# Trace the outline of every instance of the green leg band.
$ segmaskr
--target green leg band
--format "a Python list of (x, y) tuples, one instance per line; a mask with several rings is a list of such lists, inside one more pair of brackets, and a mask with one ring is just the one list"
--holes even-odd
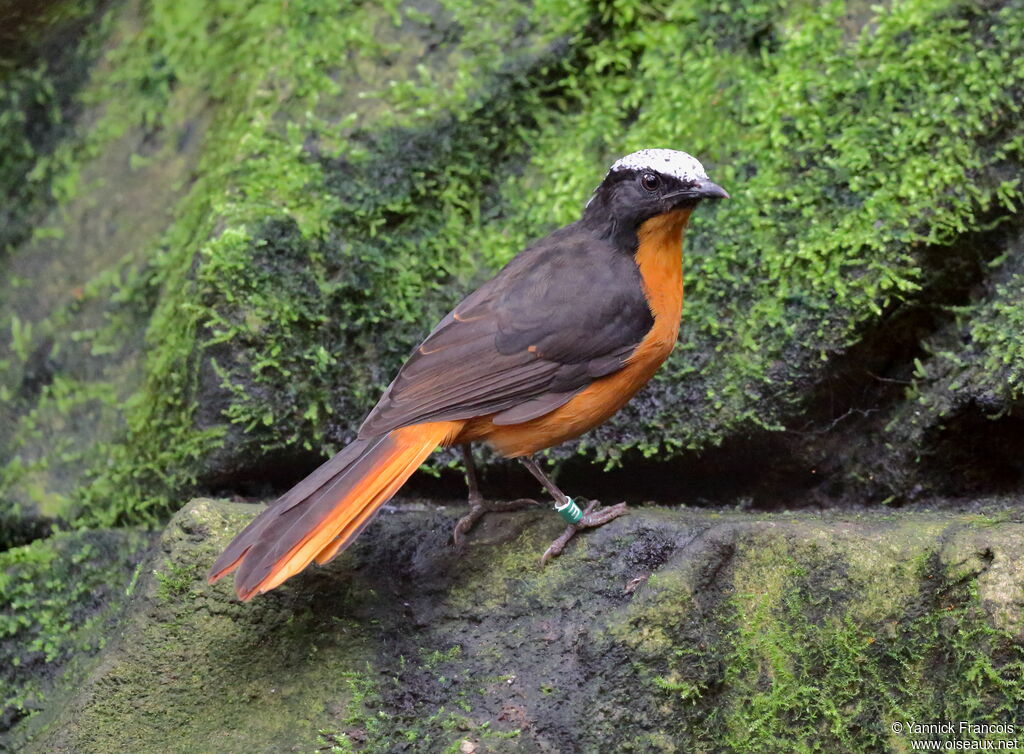
[(580, 508), (571, 498), (567, 497), (565, 503), (561, 505), (556, 505), (554, 509), (561, 517), (565, 521), (569, 524), (576, 524), (583, 518), (583, 512)]

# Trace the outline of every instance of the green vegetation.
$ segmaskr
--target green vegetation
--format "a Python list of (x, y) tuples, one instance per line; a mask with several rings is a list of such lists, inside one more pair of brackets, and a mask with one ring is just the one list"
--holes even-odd
[(0, 31), (0, 144), (4, 145), (0, 161), (0, 261), (15, 246), (28, 238), (62, 237), (64, 229), (57, 227), (32, 227), (48, 204), (66, 198), (64, 188), (74, 170), (69, 164), (66, 140), (72, 136), (80, 105), (75, 99), (106, 37), (108, 26), (104, 23), (99, 0), (81, 2), (33, 3), (11, 4), (5, 10), (4, 29)]
[[(1006, 722), (1024, 706), (1024, 652), (1017, 632), (993, 619), (979, 592), (979, 580), (991, 566), (993, 553), (976, 552), (968, 561), (951, 562), (950, 553), (927, 544), (952, 531), (943, 520), (918, 517), (911, 522), (879, 528), (872, 519), (862, 520), (848, 540), (823, 534), (814, 522), (777, 519), (775, 531), (745, 524), (729, 545), (736, 548), (728, 563), (730, 585), (714, 595), (695, 592), (693, 575), (677, 568), (652, 575), (647, 592), (614, 634), (627, 644), (642, 683), (662, 698), (667, 722), (662, 734), (670, 752), (711, 749), (733, 752), (773, 752), (782, 740), (793, 752), (909, 751), (908, 736), (892, 733), (891, 722), (936, 720)], [(952, 738), (1000, 740), (1005, 735), (976, 733)], [(705, 551), (697, 556), (714, 569), (716, 559)]]
[[(1011, 52), (1024, 44), (1019, 7), (1009, 5), (991, 16), (968, 4), (904, 2), (869, 21), (870, 32), (850, 35), (860, 8), (836, 3), (778, 12), (764, 18), (783, 19), (760, 27), (757, 48), (740, 54), (709, 45), (687, 65), (688, 77), (711, 81), (697, 108), (703, 122), (728, 124), (728, 133), (705, 127), (686, 142), (720, 160), (723, 186), (736, 186), (737, 201), (697, 218), (692, 240), (700, 256), (689, 287), (691, 333), (661, 379), (707, 399), (680, 411), (676, 404), (653, 415), (650, 430), (662, 425), (673, 442), (701, 445), (736, 429), (737, 423), (769, 424), (782, 416), (765, 411), (765, 405), (781, 408), (805, 395), (806, 381), (838, 350), (856, 341), (861, 328), (901, 301), (915, 299), (927, 274), (922, 248), (949, 245), (959, 236), (988, 226), (993, 215), (1013, 214), (1022, 194), (1019, 179), (1003, 174), (1006, 164), (1018, 164), (1024, 142), (1018, 126), (1024, 80)], [(685, 140), (668, 108), (672, 99), (663, 88), (651, 100), (665, 105), (643, 113), (640, 121), (651, 124), (642, 139)], [(656, 47), (660, 50), (694, 49), (698, 39), (675, 35)]]
[(50, 692), (66, 669), (75, 670), (75, 666), (104, 647), (108, 638), (107, 632), (118, 612), (123, 596), (122, 588), (149, 539), (141, 533), (129, 530), (113, 532), (63, 533), (0, 553), (0, 732), (5, 731), (14, 723), (37, 712), (44, 707)]
[[(770, 751), (781, 737), (793, 742), (792, 751), (859, 751), (909, 748), (904, 736), (893, 735), (889, 724), (896, 720), (1008, 721), (1024, 705), (1024, 689), (1020, 683), (1024, 665), (1024, 651), (1017, 636), (991, 626), (972, 581), (944, 578), (936, 556), (921, 561), (905, 616), (890, 614), (880, 622), (858, 622), (842, 580), (837, 583), (834, 562), (811, 571), (794, 562), (769, 565), (788, 585), (765, 593), (757, 570), (773, 558), (759, 553), (750, 564), (751, 591), (740, 592), (733, 605), (738, 626), (725, 680), (732, 698), (726, 717), (728, 746), (740, 751)], [(767, 675), (771, 679), (766, 688), (760, 680)], [(1004, 736), (964, 736), (999, 739)]]
[(184, 565), (180, 564), (168, 563), (163, 571), (158, 570), (154, 571), (154, 576), (157, 582), (157, 599), (163, 602), (168, 602), (183, 599), (191, 594), (192, 583), (196, 580), (202, 570), (199, 564)]
[(915, 386), (916, 408), (924, 407), (930, 415), (947, 416), (966, 402), (975, 401), (982, 404), (991, 415), (1005, 412), (1024, 397), (1024, 307), (1019, 306), (1024, 297), (1024, 251), (1019, 233), (1009, 243), (1006, 251), (990, 262), (991, 277), (978, 301), (956, 308), (954, 321), (928, 343), (931, 360), (918, 366)]
[[(80, 122), (50, 185), (65, 217), (83, 213), (81, 186), (112, 150), (135, 149), (123, 180), (160, 170), (172, 211), (105, 263), (69, 297), (64, 291), (31, 317), (0, 310), (0, 331), (12, 334), (0, 361), (13, 414), (0, 484), (18, 504), (95, 523), (158, 521), (186, 493), (213, 479), (235, 478), (299, 451), (329, 451), (343, 444), (411, 346), (452, 302), (536, 236), (572, 219), (612, 158), (642, 145), (674, 145), (699, 155), (735, 199), (700, 211), (687, 238), (688, 304), (679, 348), (652, 388), (610, 426), (584, 438), (578, 448), (614, 463), (631, 448), (665, 459), (754, 429), (777, 430), (828, 372), (830, 360), (902, 302), (926, 301), (934, 266), (953, 255), (933, 251), (1003, 224), (1020, 203), (1023, 12), (1015, 2), (981, 7), (947, 0), (907, 0), (885, 8), (849, 3), (543, 3), (511, 8), (450, 0), (428, 16), (411, 4), (155, 2), (114, 9), (104, 59), (78, 98), (96, 114)], [(1006, 279), (979, 317), (963, 323), (984, 346), (982, 372), (1017, 373), (1015, 278)], [(59, 219), (32, 244), (74, 244)], [(60, 377), (23, 389), (48, 353)], [(69, 410), (79, 433), (67, 448), (52, 445)], [(1021, 396), (1017, 387), (998, 396), (1003, 411)], [(120, 207), (124, 223), (150, 208)]]

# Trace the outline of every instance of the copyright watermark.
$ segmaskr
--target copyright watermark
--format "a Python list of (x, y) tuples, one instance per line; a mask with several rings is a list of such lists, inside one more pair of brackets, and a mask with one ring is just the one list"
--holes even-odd
[(929, 722), (925, 723), (914, 721), (892, 721), (889, 726), (892, 733), (907, 738), (911, 751), (993, 751), (1024, 750), (1017, 737), (1018, 731), (1024, 731), (1024, 726), (1014, 723), (975, 723), (964, 721)]

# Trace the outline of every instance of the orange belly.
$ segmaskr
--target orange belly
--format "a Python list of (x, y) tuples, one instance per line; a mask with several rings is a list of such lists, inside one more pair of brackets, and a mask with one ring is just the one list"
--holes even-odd
[(691, 213), (687, 209), (649, 219), (639, 229), (636, 257), (654, 324), (621, 370), (595, 381), (564, 405), (550, 413), (520, 424), (494, 426), (489, 415), (469, 420), (454, 442), (485, 441), (507, 458), (530, 454), (575, 438), (607, 420), (635, 395), (651, 378), (670, 353), (677, 339), (683, 299), (681, 252), (682, 234)]

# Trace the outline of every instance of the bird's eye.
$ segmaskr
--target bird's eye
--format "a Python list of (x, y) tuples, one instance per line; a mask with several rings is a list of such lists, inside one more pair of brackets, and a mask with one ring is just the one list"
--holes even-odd
[(655, 191), (661, 186), (661, 180), (659, 176), (653, 173), (646, 173), (642, 175), (640, 182), (643, 188), (648, 191)]

